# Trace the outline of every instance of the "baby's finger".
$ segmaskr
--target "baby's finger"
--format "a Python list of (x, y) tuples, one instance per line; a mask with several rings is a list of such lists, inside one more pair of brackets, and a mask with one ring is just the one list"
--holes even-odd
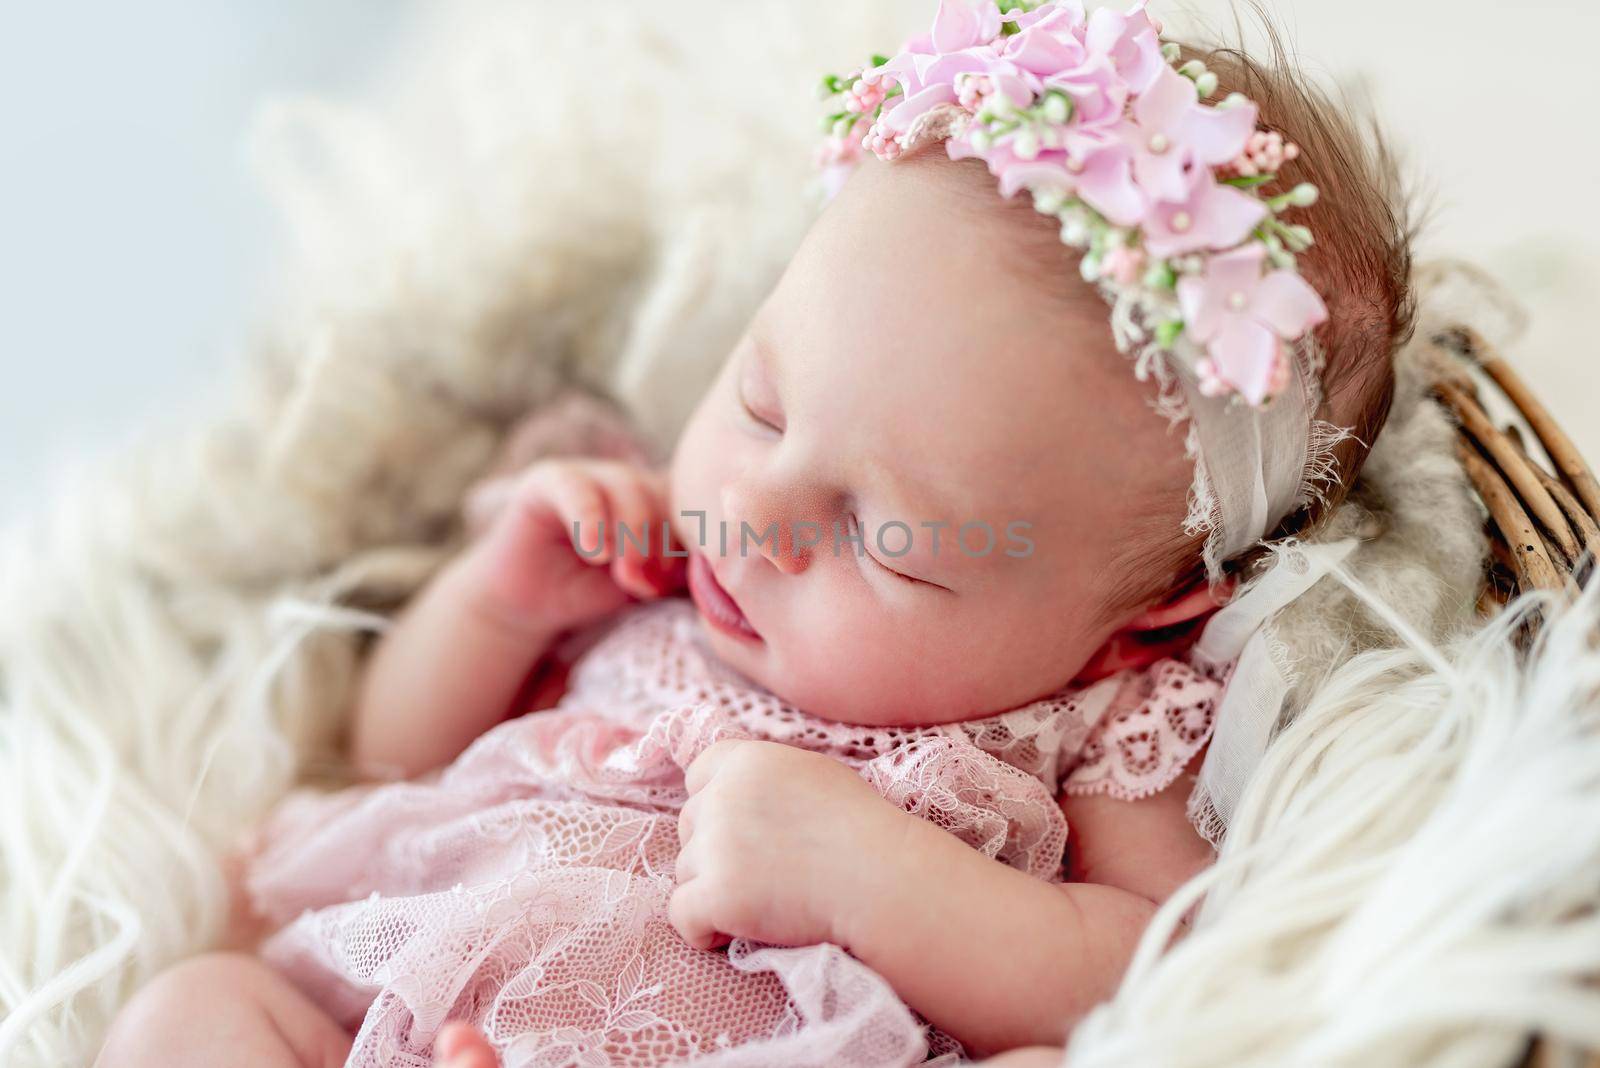
[(611, 535), (612, 523), (607, 495), (600, 484), (586, 474), (569, 466), (552, 464), (536, 467), (527, 477), (534, 483), (535, 491), (547, 501), (561, 521), (564, 533), (586, 562), (597, 565), (607, 563), (611, 560), (615, 542)]
[(674, 862), (674, 870), (675, 880), (678, 885), (686, 884), (695, 878), (699, 870), (699, 864), (698, 851), (687, 846), (681, 849)]
[(610, 566), (611, 576), (616, 585), (632, 596), (641, 600), (654, 600), (660, 595), (655, 587), (651, 585), (643, 573), (644, 563), (634, 554), (619, 555), (613, 559)]
[(654, 494), (637, 469), (630, 466), (618, 464), (606, 464), (597, 466), (597, 476), (608, 496), (611, 514), (620, 532), (625, 531), (628, 537), (622, 543), (628, 552), (639, 552), (648, 544), (652, 549), (659, 534), (659, 516), (661, 511)]
[(643, 581), (648, 584), (654, 596), (663, 596), (682, 590), (686, 583), (686, 558), (676, 555), (668, 555), (668, 547), (671, 546), (674, 553), (681, 552), (675, 541), (668, 541), (656, 551), (656, 546), (652, 546), (652, 555), (641, 563), (641, 576)]
[(727, 739), (716, 743), (704, 750), (691, 764), (685, 774), (685, 787), (691, 795), (697, 794), (716, 774), (719, 768), (741, 747), (749, 743), (745, 740)]
[(444, 1026), (435, 1043), (435, 1064), (441, 1068), (496, 1068), (498, 1061), (491, 1046), (476, 1028), (462, 1021), (454, 1021)]
[(646, 562), (661, 550), (663, 514), (655, 492), (646, 480), (646, 473), (631, 465), (608, 464), (597, 467), (597, 476), (602, 482), (607, 494), (612, 523), (611, 535), (614, 543), (613, 575), (620, 586), (642, 600), (658, 596), (658, 589), (646, 577)]
[(697, 949), (709, 950), (726, 943), (726, 939), (720, 935), (710, 917), (709, 898), (705, 882), (680, 882), (669, 900), (668, 920), (689, 945)]
[(680, 810), (677, 826), (680, 847), (687, 848), (692, 837), (695, 817), (695, 812), (698, 807), (700, 794), (690, 798)]

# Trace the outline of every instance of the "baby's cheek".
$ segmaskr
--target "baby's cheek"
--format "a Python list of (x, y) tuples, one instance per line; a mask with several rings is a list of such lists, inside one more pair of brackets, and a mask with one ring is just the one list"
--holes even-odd
[[(670, 471), (669, 497), (670, 519), (680, 542), (690, 548), (706, 548), (706, 543), (715, 544), (715, 537), (706, 531), (714, 531), (721, 518), (718, 489), (729, 477), (723, 469), (732, 447), (714, 441), (716, 430), (703, 418), (697, 417), (685, 431), (673, 456)], [(704, 513), (704, 516), (685, 513)]]
[(889, 611), (880, 603), (863, 603), (843, 597), (826, 611), (827, 625), (812, 625), (793, 633), (784, 668), (794, 704), (828, 718), (864, 724), (901, 724), (946, 722), (973, 716), (961, 680), (973, 673), (976, 665), (950, 662), (952, 644), (938, 616), (942, 606)]

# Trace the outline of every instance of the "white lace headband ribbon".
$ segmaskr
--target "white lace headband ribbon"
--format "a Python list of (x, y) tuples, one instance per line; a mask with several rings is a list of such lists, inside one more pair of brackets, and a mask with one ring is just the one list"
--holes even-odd
[(1352, 537), (1319, 544), (1307, 544), (1291, 539), (1272, 546), (1270, 562), (1251, 584), (1208, 622), (1195, 649), (1195, 659), (1220, 671), (1233, 664), (1231, 677), (1215, 714), (1216, 728), (1188, 805), (1190, 818), (1202, 835), (1218, 845), (1234, 816), (1246, 788), (1276, 730), (1297, 674), (1287, 650), (1272, 628), (1273, 617), (1346, 562), (1360, 543)]
[(1313, 502), (1336, 473), (1333, 448), (1350, 436), (1348, 431), (1316, 418), (1320, 395), (1314, 359), (1308, 345), (1301, 345), (1290, 361), (1289, 384), (1269, 403), (1260, 407), (1243, 406), (1231, 398), (1205, 395), (1191, 378), (1181, 378), (1165, 385), (1170, 397), (1163, 403), (1170, 415), (1187, 419), (1186, 450), (1195, 467), (1186, 531), (1206, 538), (1203, 553), (1208, 578), (1214, 583), (1222, 578), (1224, 565), (1272, 535), (1286, 518)]

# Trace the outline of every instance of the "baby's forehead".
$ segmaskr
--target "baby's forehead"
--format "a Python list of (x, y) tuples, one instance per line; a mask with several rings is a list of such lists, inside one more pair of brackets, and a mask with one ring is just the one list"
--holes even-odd
[(809, 235), (762, 318), (785, 375), (803, 381), (865, 434), (882, 461), (941, 491), (954, 505), (1016, 510), (1059, 508), (1064, 487), (1124, 483), (1182, 450), (1152, 409), (1153, 389), (1135, 379), (1130, 361), (1115, 350), (1105, 303), (1077, 273), (1050, 232), (1033, 250), (1021, 223), (1050, 225), (1030, 209), (1018, 215), (990, 189), (981, 197), (948, 167), (869, 165), (863, 166)]
[(1086, 506), (1089, 491), (1128, 489), (1181, 452), (1178, 441), (1168, 441), (1165, 422), (1150, 408), (1151, 392), (1135, 380), (1126, 361), (1083, 327), (1061, 318), (972, 325), (973, 308), (953, 306), (930, 311), (922, 331), (907, 334), (901, 342), (870, 346), (855, 363), (855, 374), (835, 392), (839, 402), (857, 413), (871, 450), (905, 487), (904, 494), (926, 510), (940, 504), (975, 515), (1041, 522), (1060, 510)]

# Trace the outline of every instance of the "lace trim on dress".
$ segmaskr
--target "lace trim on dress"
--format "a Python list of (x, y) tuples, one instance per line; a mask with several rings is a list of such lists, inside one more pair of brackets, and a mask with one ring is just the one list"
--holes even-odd
[(1117, 677), (1117, 690), (1098, 720), (1089, 725), (1088, 737), (1076, 762), (1063, 780), (1063, 790), (1074, 796), (1103, 794), (1129, 801), (1152, 796), (1174, 783), (1211, 736), (1217, 703), (1223, 683), (1180, 660), (1162, 660), (1150, 668)]

